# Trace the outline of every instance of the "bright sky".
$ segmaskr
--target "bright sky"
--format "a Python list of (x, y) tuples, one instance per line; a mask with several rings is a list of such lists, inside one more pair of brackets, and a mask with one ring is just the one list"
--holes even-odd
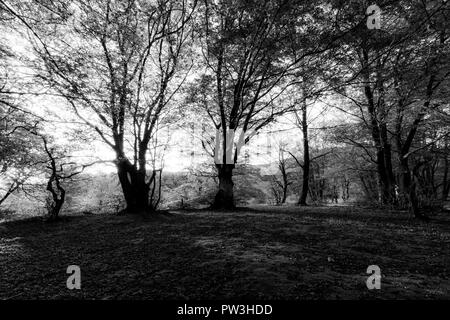
[[(250, 164), (258, 165), (276, 162), (278, 158), (278, 144), (286, 144), (287, 148), (293, 152), (299, 152), (302, 138), (300, 130), (295, 125), (295, 117), (291, 115), (285, 115), (269, 128), (263, 129), (260, 134), (251, 139), (250, 143), (242, 149), (239, 156), (242, 162), (247, 149), (249, 156), (248, 160)], [(164, 171), (173, 172), (185, 170), (196, 163), (213, 160), (202, 151), (200, 140), (187, 137), (187, 131), (179, 129), (172, 129), (170, 146), (165, 153)], [(67, 133), (71, 125), (56, 121), (58, 116), (61, 122), (71, 117), (64, 100), (50, 96), (28, 96), (28, 108), (37, 115), (47, 118), (52, 114), (51, 118), (55, 119), (54, 123), (47, 126), (46, 131), (54, 137), (56, 143), (64, 145), (67, 141)], [(115, 155), (111, 148), (101, 141), (97, 140), (90, 143), (83, 149), (75, 153), (81, 161), (88, 162), (94, 157), (103, 160), (112, 160)], [(337, 119), (339, 112), (328, 107), (324, 104), (319, 102), (309, 107), (308, 117), (311, 121), (310, 126), (323, 126), (332, 121)], [(15, 52), (25, 56), (30, 56), (26, 41), (15, 33), (9, 32), (2, 35), (2, 40), (6, 40)], [(102, 173), (115, 172), (115, 165), (99, 164), (87, 169), (86, 172), (95, 173)], [(32, 72), (22, 65), (17, 65), (15, 69), (19, 78), (30, 77)], [(195, 160), (192, 159), (189, 149), (194, 150)], [(76, 117), (72, 117), (72, 121), (80, 121)], [(78, 129), (88, 127), (78, 125)]]

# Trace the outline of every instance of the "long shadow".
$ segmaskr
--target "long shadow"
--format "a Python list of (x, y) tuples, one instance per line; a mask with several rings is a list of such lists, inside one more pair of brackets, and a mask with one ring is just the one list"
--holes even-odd
[[(147, 223), (135, 217), (113, 217), (108, 223), (108, 216), (72, 217), (66, 221), (49, 224), (44, 223), (38, 219), (28, 219), (24, 221), (16, 221), (5, 224), (7, 229), (2, 235), (1, 245), (6, 249), (0, 260), (4, 270), (1, 281), (0, 298), (41, 299), (90, 299), (94, 298), (135, 299), (209, 299), (252, 296), (253, 295), (238, 283), (250, 275), (238, 271), (243, 262), (226, 259), (218, 252), (210, 251), (195, 244), (188, 230), (193, 230), (202, 218), (174, 214), (168, 219), (160, 219)], [(82, 290), (74, 292), (67, 289), (65, 283), (68, 276), (65, 271), (69, 265), (79, 265), (82, 273)], [(269, 290), (263, 293), (267, 298), (272, 294)]]

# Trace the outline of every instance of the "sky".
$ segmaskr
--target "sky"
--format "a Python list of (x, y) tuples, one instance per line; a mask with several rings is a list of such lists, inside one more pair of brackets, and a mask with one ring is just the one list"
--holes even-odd
[[(278, 153), (279, 145), (283, 144), (292, 152), (300, 152), (302, 138), (300, 129), (296, 127), (294, 115), (288, 114), (278, 119), (276, 123), (261, 130), (259, 134), (251, 139), (248, 145), (243, 148), (239, 156), (240, 161), (247, 160), (250, 165), (263, 165), (274, 163), (278, 160)], [(72, 143), (67, 138), (67, 134), (74, 125), (64, 122), (68, 120), (73, 121), (80, 121), (68, 111), (67, 104), (60, 98), (43, 94), (43, 91), (36, 90), (41, 95), (27, 95), (27, 108), (35, 114), (47, 118), (52, 115), (53, 121), (45, 125), (44, 131), (53, 137), (55, 144), (66, 145)], [(187, 131), (179, 128), (173, 128), (170, 133), (171, 137), (169, 146), (165, 152), (164, 161), (164, 171), (171, 172), (185, 171), (196, 164), (209, 161), (212, 163), (213, 159), (202, 150), (200, 140), (188, 136)], [(115, 155), (111, 148), (103, 142), (98, 139), (90, 142), (86, 147), (73, 153), (80, 161), (89, 162), (93, 159), (110, 160), (114, 159)], [(309, 107), (308, 119), (311, 119), (310, 127), (316, 127), (325, 126), (339, 117), (339, 110), (332, 110), (321, 102), (317, 102)], [(9, 44), (13, 52), (25, 57), (32, 57), (29, 45), (19, 34), (12, 32), (4, 33), (0, 36)], [(111, 164), (99, 164), (85, 169), (90, 174), (115, 172), (115, 166)], [(18, 63), (14, 68), (18, 79), (25, 79), (32, 76), (33, 72), (24, 65)], [(75, 125), (85, 131), (86, 126)], [(245, 153), (249, 154), (248, 158), (243, 157)], [(200, 130), (200, 124), (195, 130)], [(194, 154), (192, 158), (192, 150)]]

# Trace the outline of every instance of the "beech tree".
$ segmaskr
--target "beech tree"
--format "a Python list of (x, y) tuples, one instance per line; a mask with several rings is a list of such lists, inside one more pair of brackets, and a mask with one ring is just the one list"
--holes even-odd
[[(40, 153), (35, 147), (36, 139), (21, 129), (25, 128), (30, 128), (36, 126), (40, 119), (26, 109), (24, 99), (19, 98), (10, 93), (18, 86), (23, 86), (12, 65), (17, 56), (9, 46), (3, 35), (0, 39), (0, 205), (6, 201), (11, 195), (20, 190), (30, 177), (34, 175), (36, 171), (33, 165), (40, 161)], [(0, 1), (0, 32), (5, 35), (14, 27), (13, 20), (14, 17), (6, 10)]]
[[(403, 3), (387, 1), (380, 4), (383, 14), (384, 27), (379, 30), (369, 30), (363, 25), (345, 38), (340, 51), (334, 58), (339, 63), (333, 68), (337, 81), (345, 84), (336, 90), (337, 94), (345, 98), (351, 107), (344, 111), (359, 120), (368, 134), (352, 135), (350, 129), (342, 137), (353, 145), (363, 149), (369, 160), (375, 164), (378, 177), (379, 203), (397, 206), (401, 201), (400, 197), (405, 197), (413, 214), (419, 218), (424, 218), (420, 211), (415, 188), (413, 168), (409, 167), (408, 160), (414, 152), (411, 146), (416, 145), (415, 151), (428, 147), (426, 143), (416, 140), (416, 134), (427, 118), (445, 108), (445, 100), (448, 94), (442, 91), (448, 81), (449, 74), (448, 53), (448, 23), (444, 17), (448, 11), (448, 3), (438, 1), (430, 3), (412, 1)], [(351, 3), (353, 9), (349, 11), (364, 13), (365, 9), (362, 5), (355, 10), (356, 3)], [(346, 19), (354, 20), (354, 14)], [(435, 141), (429, 141), (428, 146), (433, 145)], [(442, 139), (445, 135), (441, 135), (435, 139)]]
[(178, 92), (188, 73), (191, 62), (183, 58), (188, 47), (191, 27), (189, 23), (195, 11), (196, 1), (182, 0), (162, 0), (153, 2), (104, 0), (88, 1), (59, 1), (52, 4), (35, 2), (30, 9), (40, 20), (22, 20), (31, 31), (30, 39), (39, 58), (35, 63), (37, 78), (42, 80), (57, 94), (64, 98), (75, 115), (90, 129), (94, 130), (102, 141), (114, 151), (118, 176), (127, 205), (126, 212), (146, 213), (155, 211), (160, 200), (151, 197), (159, 187), (160, 170), (148, 170), (149, 146), (157, 133), (157, 129), (169, 124), (175, 110), (169, 107), (172, 99)]
[[(442, 90), (450, 84), (450, 62), (449, 58), (450, 52), (448, 42), (450, 35), (450, 25), (446, 18), (445, 12), (449, 12), (450, 7), (445, 10), (445, 3), (440, 3), (429, 5), (424, 4), (420, 6), (408, 17), (413, 25), (417, 24), (417, 20), (424, 25), (414, 34), (411, 40), (395, 50), (395, 59), (392, 63), (392, 76), (395, 88), (394, 98), (396, 111), (394, 135), (401, 174), (399, 184), (400, 190), (409, 201), (411, 210), (416, 217), (423, 218), (423, 214), (420, 210), (416, 191), (416, 187), (409, 164), (409, 159), (414, 152), (423, 148), (423, 146), (414, 147), (414, 141), (419, 128), (424, 122), (426, 117), (435, 113), (440, 109), (448, 94), (448, 90)], [(449, 134), (444, 132), (425, 144), (431, 145), (436, 139), (440, 140)], [(425, 40), (426, 46), (421, 45)], [(407, 118), (412, 118), (410, 123)]]
[[(24, 126), (28, 126), (28, 122), (27, 124), (16, 122), (20, 117), (10, 110), (8, 111), (8, 115), (5, 115), (3, 107), (0, 105), (0, 119), (1, 123), (0, 128), (0, 205), (6, 200), (15, 192), (20, 191), (27, 181), (36, 174), (38, 170), (34, 167), (41, 162), (41, 156), (40, 152), (36, 146), (36, 139), (18, 129)], [(14, 119), (12, 116), (14, 113)]]
[(233, 208), (234, 204), (232, 175), (238, 159), (239, 150), (243, 143), (248, 143), (252, 135), (281, 115), (291, 110), (293, 106), (280, 103), (280, 99), (291, 85), (297, 81), (291, 79), (296, 69), (305, 64), (313, 62), (309, 58), (328, 50), (341, 33), (334, 30), (329, 18), (335, 13), (331, 10), (327, 11), (327, 2), (315, 3), (301, 3), (294, 1), (266, 1), (262, 3), (258, 1), (205, 2), (200, 20), (200, 31), (201, 47), (205, 66), (202, 76), (198, 83), (199, 90), (197, 98), (206, 111), (219, 134), (215, 139), (221, 142), (216, 144), (216, 154), (222, 158), (215, 162), (219, 179), (219, 189), (213, 205), (214, 208)]

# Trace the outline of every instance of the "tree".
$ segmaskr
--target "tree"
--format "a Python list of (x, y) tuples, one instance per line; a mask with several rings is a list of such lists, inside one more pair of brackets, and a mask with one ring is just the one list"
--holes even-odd
[(277, 168), (277, 172), (281, 176), (273, 175), (271, 188), (277, 205), (282, 204), (286, 202), (287, 195), (289, 186), (292, 185), (292, 181), (290, 181), (289, 172), (288, 173), (289, 168), (288, 161), (285, 156), (286, 150), (286, 144), (281, 141), (278, 145), (278, 155)]
[(31, 31), (35, 52), (39, 58), (34, 65), (38, 79), (43, 80), (56, 93), (65, 99), (73, 111), (86, 126), (96, 132), (101, 140), (114, 151), (117, 172), (129, 212), (149, 213), (156, 210), (160, 199), (149, 199), (160, 186), (160, 170), (148, 170), (148, 150), (157, 129), (168, 125), (175, 113), (171, 105), (171, 99), (177, 94), (187, 75), (189, 67), (188, 62), (183, 59), (190, 35), (190, 21), (194, 13), (196, 1), (182, 0), (163, 0), (155, 2), (102, 0), (92, 1), (59, 1), (52, 5), (34, 1), (30, 10), (40, 17), (39, 21), (23, 21)]
[(26, 182), (38, 171), (36, 167), (42, 160), (41, 154), (36, 146), (36, 139), (19, 129), (29, 127), (29, 119), (25, 119), (23, 114), (19, 115), (15, 112), (10, 110), (5, 114), (0, 104), (0, 119), (1, 120), (0, 133), (0, 205), (10, 196), (15, 192), (21, 189)]
[[(392, 76), (395, 88), (396, 113), (395, 124), (395, 139), (401, 173), (400, 184), (400, 190), (409, 200), (411, 211), (417, 218), (424, 218), (424, 214), (420, 211), (415, 182), (412, 178), (412, 171), (409, 166), (409, 159), (416, 150), (411, 150), (420, 125), (422, 125), (426, 117), (432, 114), (441, 107), (442, 99), (449, 92), (442, 92), (441, 88), (449, 84), (450, 70), (450, 61), (448, 57), (450, 53), (447, 42), (450, 37), (448, 25), (444, 13), (444, 4), (435, 4), (430, 7), (425, 6), (417, 8), (410, 18), (413, 25), (417, 24), (417, 20), (426, 22), (424, 26), (418, 30), (412, 40), (397, 48), (392, 70)], [(407, 123), (408, 114), (413, 115), (411, 124)], [(420, 46), (425, 41), (427, 46)], [(442, 138), (441, 134), (438, 139)]]
[(49, 194), (46, 200), (46, 205), (48, 213), (47, 217), (47, 221), (55, 221), (59, 219), (59, 215), (66, 200), (66, 189), (63, 185), (72, 181), (74, 177), (80, 174), (88, 167), (103, 161), (95, 161), (88, 164), (79, 164), (71, 160), (67, 153), (49, 146), (48, 138), (46, 136), (35, 131), (31, 132), (42, 140), (43, 148), (47, 157), (47, 160), (45, 169), (47, 177), (46, 188)]
[[(434, 2), (428, 6), (423, 2), (411, 2), (399, 3), (387, 1), (379, 5), (383, 12), (384, 26), (379, 30), (369, 30), (363, 26), (351, 34), (343, 41), (341, 50), (334, 58), (337, 63), (334, 69), (337, 81), (344, 85), (336, 88), (336, 93), (347, 99), (353, 107), (344, 111), (348, 114), (352, 114), (360, 120), (369, 136), (359, 134), (360, 138), (355, 139), (347, 135), (347, 140), (356, 146), (362, 148), (371, 161), (375, 163), (378, 176), (379, 196), (381, 204), (398, 205), (400, 200), (396, 190), (400, 187), (401, 193), (407, 195), (411, 209), (415, 216), (422, 217), (418, 210), (418, 204), (411, 178), (412, 172), (408, 165), (409, 151), (415, 140), (417, 130), (424, 120), (438, 109), (433, 107), (432, 99), (441, 99), (436, 95), (440, 87), (448, 77), (448, 62), (445, 43), (448, 39), (444, 17), (448, 7), (446, 3)], [(344, 19), (353, 21), (353, 14)], [(429, 26), (435, 21), (438, 29)], [(361, 8), (355, 12), (363, 13), (365, 8)], [(394, 163), (397, 154), (398, 164)], [(350, 7), (358, 6), (353, 2)], [(400, 172), (398, 176), (397, 167)]]
[[(329, 22), (325, 4), (315, 6), (311, 3), (299, 3), (295, 1), (267, 1), (262, 4), (258, 1), (235, 1), (225, 2), (205, 2), (200, 23), (201, 37), (201, 44), (205, 67), (201, 78), (198, 82), (198, 99), (205, 109), (218, 133), (216, 139), (216, 154), (222, 158), (215, 162), (219, 179), (219, 189), (214, 202), (213, 208), (234, 208), (233, 183), (233, 171), (238, 160), (238, 155), (241, 145), (248, 142), (253, 134), (283, 114), (291, 110), (292, 106), (280, 103), (281, 98), (294, 82), (287, 80), (299, 66), (310, 62), (309, 58), (328, 50), (338, 35), (331, 36), (333, 29)], [(297, 44), (292, 55), (292, 41)]]
[[(21, 189), (23, 185), (35, 172), (33, 165), (40, 160), (40, 155), (35, 146), (36, 139), (20, 129), (35, 127), (40, 119), (30, 112), (24, 107), (25, 101), (12, 96), (11, 91), (17, 86), (23, 86), (13, 67), (13, 61), (18, 57), (8, 45), (8, 43), (2, 41), (0, 44), (0, 152), (0, 206), (10, 196)], [(6, 11), (0, 2), (0, 32), (8, 33), (10, 31), (12, 16)]]

